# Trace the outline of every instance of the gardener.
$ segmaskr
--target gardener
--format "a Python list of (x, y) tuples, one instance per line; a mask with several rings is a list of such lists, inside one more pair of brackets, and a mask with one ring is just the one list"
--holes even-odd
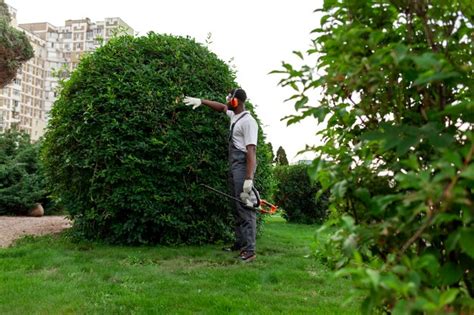
[(256, 149), (258, 133), (258, 126), (256, 121), (249, 112), (245, 110), (246, 92), (240, 88), (236, 88), (231, 91), (226, 99), (226, 104), (213, 101), (190, 97), (185, 97), (184, 102), (186, 105), (191, 106), (195, 109), (203, 104), (219, 112), (224, 112), (230, 119), (229, 150), (229, 160), (230, 164), (229, 181), (231, 185), (232, 194), (237, 198), (240, 198), (244, 204), (237, 202), (235, 204), (236, 210), (234, 215), (235, 221), (235, 242), (232, 247), (228, 248), (229, 251), (240, 251), (239, 259), (245, 262), (253, 261), (256, 257), (255, 251), (256, 241), (256, 211), (252, 208), (256, 199), (253, 187), (253, 181), (256, 168)]

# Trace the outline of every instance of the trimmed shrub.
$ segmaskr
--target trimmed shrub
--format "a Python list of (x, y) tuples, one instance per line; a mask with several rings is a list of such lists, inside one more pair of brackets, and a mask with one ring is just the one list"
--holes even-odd
[[(151, 33), (142, 37), (125, 36), (116, 38), (83, 59), (68, 81), (63, 82), (60, 95), (54, 106), (45, 139), (43, 155), (50, 184), (56, 198), (69, 212), (74, 221), (74, 229), (84, 237), (104, 240), (108, 242), (133, 244), (142, 243), (206, 243), (229, 239), (232, 235), (233, 208), (228, 200), (205, 189), (199, 184), (204, 183), (222, 191), (228, 191), (227, 180), (228, 165), (227, 144), (229, 123), (225, 114), (215, 112), (208, 108), (190, 109), (182, 103), (182, 96), (187, 95), (224, 101), (225, 96), (231, 88), (236, 86), (234, 73), (214, 54), (192, 39)], [(266, 193), (271, 159), (261, 130), (259, 136), (257, 185), (262, 194)]]
[(311, 181), (308, 172), (309, 166), (304, 164), (296, 165), (276, 166), (274, 172), (278, 184), (276, 190), (274, 198), (275, 202), (283, 209), (283, 216), (288, 222), (310, 224), (321, 223), (326, 219), (328, 204), (328, 194), (324, 193), (318, 198), (316, 197), (321, 188), (320, 185)]
[(41, 174), (38, 161), (39, 153), (39, 143), (30, 144), (30, 138), (28, 134), (14, 131), (8, 131), (5, 133), (0, 133), (0, 215), (23, 215), (38, 202), (43, 203), (47, 200), (46, 195), (45, 183)]

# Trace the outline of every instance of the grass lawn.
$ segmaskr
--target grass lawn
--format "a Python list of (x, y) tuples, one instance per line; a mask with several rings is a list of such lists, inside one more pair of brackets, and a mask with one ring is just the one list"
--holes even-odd
[(74, 243), (64, 236), (49, 236), (23, 239), (13, 247), (0, 250), (0, 314), (195, 314), (268, 314), (272, 313), (293, 314), (358, 314), (357, 303), (343, 304), (350, 295), (351, 282), (341, 279), (333, 280), (327, 269), (310, 256), (315, 226), (289, 224), (279, 217), (267, 219), (263, 236), (257, 240), (258, 254), (256, 261), (244, 264), (234, 259), (231, 253), (222, 252), (219, 245), (168, 247), (128, 247), (112, 246), (94, 243)]

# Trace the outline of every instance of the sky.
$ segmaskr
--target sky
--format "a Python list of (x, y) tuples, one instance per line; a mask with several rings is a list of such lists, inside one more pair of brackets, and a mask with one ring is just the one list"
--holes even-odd
[[(145, 35), (148, 31), (192, 37), (203, 44), (211, 33), (211, 43), (208, 47), (222, 60), (231, 63), (237, 71), (237, 82), (247, 93), (249, 100), (256, 105), (256, 113), (262, 122), (267, 141), (272, 143), (275, 152), (280, 145), (284, 148), (291, 164), (303, 159), (311, 159), (314, 154), (308, 153), (297, 156), (297, 152), (303, 150), (306, 145), (314, 145), (320, 143), (315, 133), (321, 128), (314, 119), (307, 119), (295, 125), (287, 126), (281, 118), (296, 113), (292, 103), (283, 101), (294, 94), (291, 88), (278, 86), (278, 81), (284, 77), (268, 73), (281, 67), (282, 60), (296, 65), (302, 62), (291, 51), (305, 51), (310, 48), (312, 36), (310, 32), (319, 25), (319, 15), (313, 11), (322, 7), (322, 0), (241, 0), (237, 1), (215, 0), (175, 0), (169, 1), (133, 0), (73, 0), (6, 0), (6, 2), (17, 10), (17, 23), (47, 22), (60, 27), (68, 19), (78, 19), (87, 17), (94, 21), (100, 21), (107, 17), (120, 17), (140, 35)], [(315, 105), (318, 100), (312, 99), (309, 105)], [(308, 59), (308, 63), (314, 64), (314, 60)]]

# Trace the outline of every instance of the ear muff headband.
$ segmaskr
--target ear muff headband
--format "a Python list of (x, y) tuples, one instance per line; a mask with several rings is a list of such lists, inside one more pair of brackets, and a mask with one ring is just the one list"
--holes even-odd
[(229, 102), (232, 108), (236, 108), (238, 105), (238, 100), (239, 99), (235, 98), (236, 93), (239, 89), (240, 88), (235, 88), (237, 89), (234, 89), (233, 93), (230, 99), (230, 102)]

